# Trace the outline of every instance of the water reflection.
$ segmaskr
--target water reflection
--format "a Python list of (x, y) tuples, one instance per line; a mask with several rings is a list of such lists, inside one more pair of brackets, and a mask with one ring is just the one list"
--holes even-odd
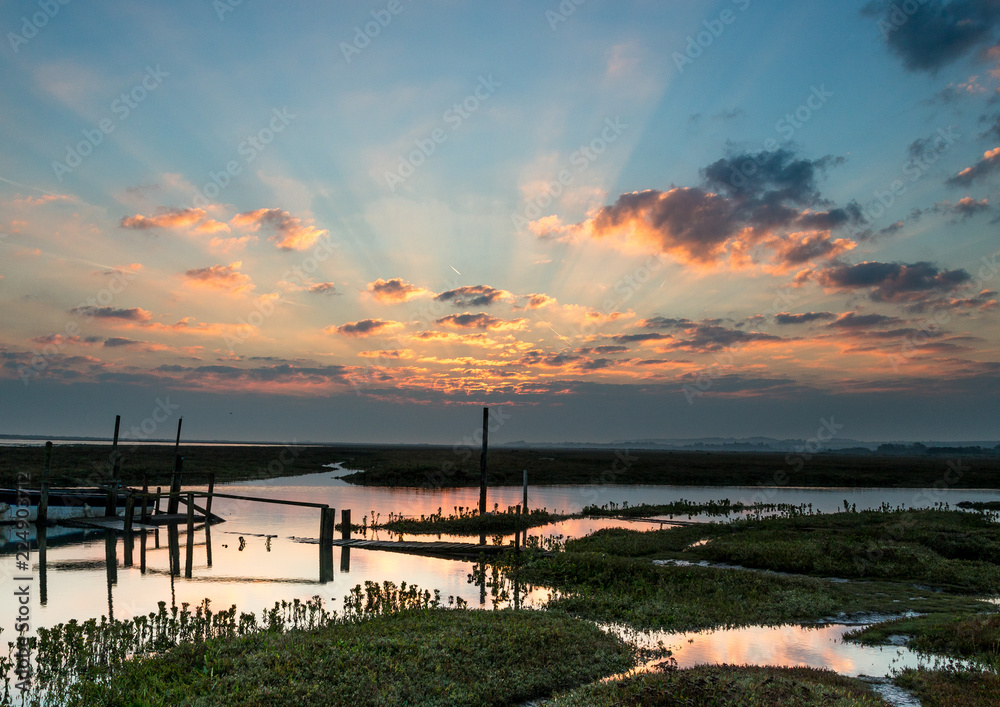
[(922, 655), (901, 646), (866, 646), (842, 640), (843, 634), (863, 627), (858, 625), (826, 624), (806, 627), (790, 625), (773, 627), (753, 626), (742, 628), (692, 632), (638, 632), (627, 626), (605, 624), (603, 628), (642, 648), (656, 649), (660, 642), (671, 651), (678, 668), (687, 668), (705, 664), (724, 664), (761, 666), (826, 668), (847, 676), (884, 676), (896, 669), (941, 666), (942, 659)]
[[(277, 601), (320, 597), (337, 610), (352, 587), (367, 581), (416, 584), (425, 589), (440, 589), (445, 602), (449, 596), (460, 597), (471, 606), (491, 607), (495, 605), (542, 606), (549, 598), (549, 590), (505, 583), (488, 562), (437, 558), (342, 547), (336, 565), (333, 548), (298, 542), (294, 538), (317, 538), (321, 519), (315, 509), (268, 505), (217, 498), (213, 510), (228, 521), (213, 528), (200, 526), (189, 533), (175, 525), (153, 529), (136, 528), (130, 536), (112, 532), (60, 527), (32, 529), (31, 575), (37, 580), (38, 593), (32, 595), (32, 628), (108, 614), (120, 619), (156, 611), (158, 601), (196, 605), (208, 597), (217, 608), (236, 604), (240, 611), (259, 612)], [(326, 473), (224, 487), (233, 494), (325, 503), (341, 510), (352, 509), (355, 524), (394, 512), (416, 516), (478, 505), (478, 489), (387, 489), (352, 487)], [(592, 502), (665, 503), (683, 498), (692, 501), (749, 498), (758, 488), (722, 487), (598, 487), (553, 486), (529, 488), (530, 507), (573, 512)], [(705, 651), (702, 660), (775, 661), (810, 654), (824, 666), (862, 664), (849, 656), (881, 651), (831, 642), (812, 648), (795, 648), (798, 634), (789, 634), (786, 648), (754, 658), (749, 649), (736, 650), (741, 643), (759, 652), (784, 639), (773, 633), (739, 634), (729, 649), (709, 651), (707, 635), (691, 635), (696, 642), (679, 646), (678, 657)], [(774, 489), (769, 503), (813, 503), (816, 510), (835, 511), (846, 499), (860, 508), (878, 507), (881, 503), (919, 505), (922, 492), (903, 489)], [(653, 528), (660, 524), (600, 518), (574, 519), (522, 532), (521, 543), (531, 537), (578, 537), (605, 527)], [(937, 491), (924, 502), (996, 499), (996, 491)], [(0, 592), (0, 627), (11, 637), (17, 609), (13, 592)], [(490, 488), (490, 502), (505, 507), (523, 501), (519, 487)], [(0, 528), (8, 576), (13, 576), (16, 527)], [(475, 542), (478, 538), (408, 535), (408, 539)], [(484, 543), (510, 543), (514, 536), (478, 537)], [(138, 567), (133, 554), (138, 540)]]

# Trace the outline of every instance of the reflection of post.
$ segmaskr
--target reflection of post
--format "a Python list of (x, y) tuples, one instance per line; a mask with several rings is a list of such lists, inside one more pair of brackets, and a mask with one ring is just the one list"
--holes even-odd
[(332, 545), (324, 543), (320, 543), (319, 556), (319, 581), (323, 584), (333, 581), (334, 577), (333, 562), (333, 554)]
[(123, 549), (124, 551), (123, 566), (127, 568), (133, 567), (134, 563), (133, 559), (134, 539), (134, 535), (130, 532), (123, 535)]
[(481, 479), (479, 509), (480, 516), (484, 516), (486, 512), (487, 500), (487, 462), (488, 440), (489, 408), (484, 406), (483, 411), (482, 446), (481, 457)]
[(140, 546), (140, 573), (145, 575), (146, 569), (146, 559), (147, 537), (147, 532), (145, 529), (141, 531)]
[(486, 601), (486, 570), (485, 555), (481, 555), (480, 570), (480, 605), (485, 605)]
[[(523, 471), (523, 498), (522, 500), (523, 512), (526, 516), (528, 513), (528, 472), (525, 468)], [(525, 523), (523, 530), (522, 544), (526, 546), (527, 538), (527, 526)]]
[(123, 544), (124, 548), (124, 567), (133, 567), (133, 534), (132, 529), (134, 514), (134, 510), (135, 497), (129, 494), (126, 500), (125, 513), (123, 522), (124, 530)]
[(340, 568), (343, 573), (350, 573), (350, 556), (351, 548), (347, 546), (343, 546), (341, 549), (341, 557)]
[(47, 527), (40, 523), (36, 528), (40, 583), (40, 602), (43, 607), (47, 604)]
[(212, 566), (212, 545), (211, 538), (210, 523), (206, 521), (204, 528), (206, 544), (206, 557), (207, 565), (210, 569)]
[(170, 574), (175, 575), (179, 573), (179, 529), (176, 523), (170, 523), (167, 528), (168, 547)]
[(192, 577), (193, 563), (194, 533), (194, 508), (193, 493), (187, 493), (187, 522), (186, 524), (187, 534), (185, 577), (189, 579)]
[(117, 539), (114, 531), (109, 530), (105, 532), (106, 558), (106, 571), (109, 614), (108, 612), (109, 619), (113, 619), (112, 587), (117, 583), (117, 560), (116, 553)]

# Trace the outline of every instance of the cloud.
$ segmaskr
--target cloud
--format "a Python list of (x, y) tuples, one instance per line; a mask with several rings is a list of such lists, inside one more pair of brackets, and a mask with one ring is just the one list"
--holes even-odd
[(827, 326), (834, 328), (864, 328), (876, 326), (883, 326), (898, 325), (903, 323), (903, 321), (895, 317), (878, 314), (860, 314), (856, 312), (847, 312), (836, 317), (835, 321), (830, 322)]
[(115, 319), (136, 322), (145, 322), (151, 320), (151, 313), (141, 308), (115, 308), (108, 306), (79, 306), (69, 310), (70, 314), (101, 319)]
[(324, 282), (311, 285), (306, 289), (309, 293), (329, 295), (334, 295), (339, 294), (336, 290), (335, 283), (329, 282)]
[(613, 336), (613, 340), (621, 344), (638, 343), (642, 343), (648, 341), (659, 341), (673, 338), (672, 336), (659, 333), (650, 333), (646, 334), (627, 334)]
[(895, 0), (876, 0), (864, 7), (863, 14), (878, 18), (878, 26), (891, 51), (902, 59), (904, 65), (908, 70), (934, 72), (973, 50), (991, 41), (1000, 20), (1000, 8), (995, 0), (926, 0), (922, 2), (900, 3)]
[(984, 312), (998, 309), (997, 292), (986, 289), (982, 289), (977, 295), (967, 298), (952, 298), (945, 303), (949, 308), (958, 309), (976, 309)]
[(402, 326), (399, 322), (376, 319), (366, 319), (355, 322), (351, 322), (338, 326), (330, 326), (325, 328), (324, 331), (330, 334), (334, 333), (350, 337), (365, 337), (393, 330)]
[(506, 291), (497, 289), (487, 285), (478, 285), (474, 286), (465, 286), (450, 290), (437, 295), (434, 299), (438, 301), (449, 302), (457, 307), (478, 307), (489, 306), (500, 300), (510, 298), (511, 294)]
[(695, 325), (692, 320), (685, 318), (668, 318), (658, 316), (650, 318), (644, 319), (638, 322), (637, 325), (644, 328), (664, 329), (675, 328), (685, 328)]
[(715, 324), (711, 324), (702, 322), (685, 332), (685, 339), (677, 339), (668, 344), (666, 348), (684, 350), (693, 352), (708, 353), (732, 346), (736, 344), (747, 344), (759, 342), (783, 341), (782, 337), (760, 332), (749, 332), (731, 329)]
[(129, 217), (123, 217), (119, 223), (122, 228), (134, 230), (165, 229), (189, 229), (197, 233), (212, 234), (222, 231), (229, 232), (229, 226), (208, 217), (207, 213), (204, 209), (196, 208), (179, 209), (175, 208), (163, 208), (150, 217), (139, 214)]
[(959, 219), (963, 220), (982, 212), (990, 211), (989, 203), (987, 198), (978, 201), (967, 195), (954, 204), (947, 201), (937, 203), (933, 208), (934, 211), (953, 215)]
[(498, 319), (485, 313), (472, 314), (467, 312), (466, 313), (449, 315), (435, 321), (436, 323), (450, 327), (464, 329), (502, 330), (523, 329), (526, 323), (525, 319), (509, 320)]
[(898, 302), (911, 302), (925, 297), (929, 294), (939, 294), (953, 291), (970, 280), (971, 276), (964, 269), (944, 270), (929, 262), (919, 262), (911, 264), (868, 261), (857, 264), (839, 264), (808, 274), (828, 289), (849, 290), (869, 288), (869, 297), (875, 301)]
[(426, 289), (417, 287), (399, 278), (385, 280), (380, 278), (368, 284), (367, 289), (377, 301), (385, 303), (401, 303), (429, 293)]
[(957, 174), (946, 180), (946, 184), (952, 186), (968, 186), (974, 181), (982, 178), (1000, 169), (1000, 146), (985, 152), (983, 158), (973, 165), (962, 170)]
[(234, 225), (255, 231), (263, 226), (273, 230), (274, 234), (269, 239), (275, 242), (276, 247), (282, 250), (291, 250), (302, 251), (311, 247), (322, 237), (327, 235), (329, 231), (304, 224), (300, 218), (293, 216), (288, 212), (275, 208), (243, 212), (233, 217), (230, 222)]
[(185, 276), (191, 284), (238, 293), (251, 290), (255, 287), (249, 275), (238, 271), (243, 262), (236, 261), (228, 265), (217, 265), (187, 270)]
[(524, 296), (527, 298), (526, 304), (517, 308), (524, 309), (537, 309), (546, 307), (552, 305), (557, 304), (557, 300), (551, 296), (541, 293), (535, 293)]
[(357, 354), (359, 357), (373, 359), (391, 359), (398, 360), (415, 358), (416, 354), (412, 349), (396, 349), (394, 350), (378, 350), (362, 351)]
[(791, 150), (782, 149), (770, 152), (730, 154), (703, 169), (704, 187), (674, 187), (667, 191), (649, 190), (620, 195), (615, 203), (596, 210), (587, 221), (566, 226), (554, 215), (533, 221), (529, 228), (540, 238), (570, 239), (619, 237), (629, 244), (655, 249), (683, 263), (699, 266), (714, 266), (729, 258), (732, 266), (745, 266), (755, 263), (755, 248), (769, 250), (772, 262), (781, 269), (817, 258), (829, 259), (853, 247), (851, 240), (832, 238), (829, 231), (865, 221), (858, 204), (832, 209), (816, 188), (817, 177), (828, 167), (842, 162), (839, 158), (826, 157), (814, 160), (797, 158)]
[(808, 323), (814, 321), (827, 320), (836, 318), (835, 314), (831, 312), (814, 312), (793, 314), (785, 312), (774, 314), (774, 322), (780, 325), (791, 325)]
[(28, 196), (15, 199), (10, 203), (14, 206), (25, 206), (29, 207), (40, 206), (50, 203), (61, 202), (67, 202), (74, 203), (78, 201), (77, 197), (73, 195), (63, 194), (45, 194), (41, 196)]

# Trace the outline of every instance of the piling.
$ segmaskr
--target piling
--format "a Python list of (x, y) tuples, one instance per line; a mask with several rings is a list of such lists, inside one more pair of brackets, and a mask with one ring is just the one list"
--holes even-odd
[(482, 439), (482, 447), (480, 464), (481, 470), (481, 480), (479, 510), (480, 516), (485, 516), (487, 505), (487, 461), (488, 439), (489, 407), (483, 407), (483, 414)]
[(134, 514), (134, 509), (135, 499), (133, 495), (129, 494), (126, 500), (125, 511), (123, 522), (124, 538), (123, 536), (124, 554), (124, 567), (133, 567), (133, 534), (132, 529)]
[(208, 488), (205, 511), (206, 523), (211, 517), (211, 513), (214, 491), (215, 477), (215, 473), (213, 472), (209, 474)]
[(350, 540), (351, 536), (351, 509), (344, 509), (342, 512), (341, 528), (342, 534), (342, 539), (346, 540)]
[(52, 451), (52, 441), (46, 442), (46, 453), (40, 492), (40, 497), (37, 512), (36, 527), (44, 525), (47, 521), (47, 510), (49, 498), (49, 481)]
[(168, 514), (176, 514), (178, 511), (178, 498), (175, 494), (179, 494), (181, 483), (180, 481), (182, 469), (183, 459), (179, 454), (179, 445), (183, 418), (178, 418), (178, 425), (175, 446), (175, 462), (173, 475), (171, 481), (171, 495), (168, 504)]

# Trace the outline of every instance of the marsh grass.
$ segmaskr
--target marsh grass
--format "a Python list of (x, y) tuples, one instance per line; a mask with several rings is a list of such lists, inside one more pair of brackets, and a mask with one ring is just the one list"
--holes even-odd
[(914, 693), (919, 699), (924, 707), (995, 707), (1000, 700), (1000, 675), (993, 672), (984, 672), (970, 671), (958, 668), (949, 668), (940, 670), (910, 669), (902, 671), (893, 681), (898, 685)]
[(527, 528), (550, 524), (574, 516), (551, 513), (545, 508), (531, 509), (527, 512), (518, 514), (515, 506), (508, 506), (505, 510), (501, 510), (498, 504), (494, 504), (493, 512), (481, 516), (476, 508), (454, 507), (454, 512), (444, 516), (440, 507), (436, 513), (422, 515), (418, 518), (408, 518), (392, 513), (385, 522), (371, 527), (401, 534), (447, 534), (454, 535), (507, 534)]
[(295, 630), (282, 633), (265, 631), (242, 637), (217, 638), (204, 642), (182, 644), (163, 655), (129, 662), (108, 682), (84, 682), (74, 689), (68, 705), (209, 705), (232, 704), (273, 705), (511, 705), (566, 690), (631, 667), (634, 660), (632, 648), (590, 624), (557, 613), (526, 611), (450, 611), (439, 607), (385, 612), (356, 621), (336, 622), (316, 630)]
[(635, 707), (675, 707), (701, 705), (717, 707), (761, 707), (775, 705), (798, 706), (828, 705), (832, 707), (884, 707), (889, 704), (873, 692), (867, 684), (859, 680), (842, 676), (831, 671), (806, 668), (781, 668), (720, 665), (647, 673), (617, 681), (591, 684), (559, 696), (543, 705), (554, 707), (610, 707), (624, 705)]

